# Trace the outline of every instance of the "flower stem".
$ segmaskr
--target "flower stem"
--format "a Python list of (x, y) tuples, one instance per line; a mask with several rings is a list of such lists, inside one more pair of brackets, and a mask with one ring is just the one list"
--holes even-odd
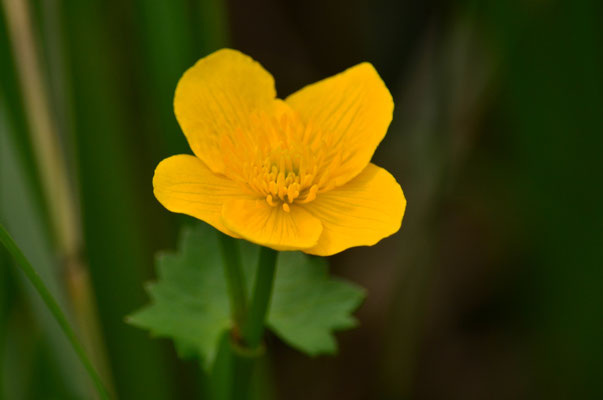
[(255, 361), (255, 356), (246, 354), (236, 347), (236, 343), (231, 343), (231, 374), (232, 384), (230, 388), (230, 400), (246, 400), (251, 397), (250, 394), (250, 389)]
[(255, 281), (253, 295), (249, 311), (243, 329), (243, 338), (247, 347), (252, 350), (257, 348), (260, 344), (263, 335), (265, 318), (271, 298), (276, 267), (276, 263), (278, 252), (261, 246)]
[(231, 238), (224, 234), (220, 234), (220, 245), (225, 268), (224, 270), (225, 276), (227, 282), (228, 294), (230, 298), (231, 313), (234, 323), (235, 335), (243, 328), (247, 306), (247, 299), (240, 255), (236, 242)]
[(278, 252), (261, 246), (260, 251), (251, 303), (243, 325), (242, 334), (242, 341), (232, 343), (231, 373), (233, 382), (231, 396), (231, 400), (248, 400), (256, 360), (264, 353), (261, 344), (266, 314), (269, 306), (273, 287)]
[(110, 396), (107, 390), (86, 354), (74, 331), (71, 327), (65, 315), (52, 295), (36, 271), (31, 265), (4, 227), (0, 223), (0, 241), (12, 256), (16, 263), (25, 274), (51, 312), (65, 334), (83, 365), (94, 383), (99, 395), (100, 399), (109, 399)]

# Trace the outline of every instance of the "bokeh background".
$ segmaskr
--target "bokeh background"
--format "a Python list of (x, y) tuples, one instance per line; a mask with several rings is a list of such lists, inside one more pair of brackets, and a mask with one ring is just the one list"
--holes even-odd
[[(199, 58), (223, 46), (235, 47), (259, 60), (275, 77), (280, 97), (362, 61), (372, 61), (391, 91), (397, 104), (393, 124), (373, 160), (395, 174), (409, 202), (401, 232), (373, 247), (353, 249), (331, 258), (332, 272), (368, 288), (368, 298), (357, 314), (360, 327), (338, 335), (340, 350), (338, 357), (307, 358), (269, 336), (266, 399), (603, 399), (603, 164), (603, 3), (599, 0), (422, 1), (414, 0), (254, 0), (1, 0), (0, 13), (0, 218), (68, 312), (96, 363), (121, 399), (200, 399), (206, 379), (195, 362), (178, 360), (170, 341), (154, 339), (124, 322), (125, 316), (148, 302), (143, 285), (154, 278), (153, 257), (159, 249), (175, 249), (179, 228), (193, 220), (166, 212), (152, 196), (151, 179), (155, 165), (166, 156), (190, 151), (172, 113), (173, 92), (179, 76)], [(0, 399), (92, 399), (92, 387), (63, 335), (36, 294), (5, 253), (0, 250)]]

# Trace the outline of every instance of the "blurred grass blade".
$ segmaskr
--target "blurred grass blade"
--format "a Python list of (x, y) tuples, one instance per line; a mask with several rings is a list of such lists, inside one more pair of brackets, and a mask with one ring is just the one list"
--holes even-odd
[(47, 92), (41, 72), (33, 31), (30, 19), (27, 1), (3, 0), (9, 33), (13, 46), (15, 59), (19, 72), (19, 79), (27, 114), (34, 153), (37, 161), (47, 204), (50, 209), (53, 227), (57, 234), (55, 239), (61, 249), (73, 250), (79, 240), (78, 225), (76, 216), (73, 212), (76, 208), (70, 192), (68, 177), (61, 148), (51, 113), (48, 105)]
[[(42, 278), (48, 288), (63, 310), (68, 313), (67, 318), (72, 317), (66, 292), (62, 274), (58, 273), (61, 262), (54, 247), (38, 206), (43, 204), (33, 187), (35, 183), (29, 180), (25, 166), (34, 164), (31, 153), (17, 151), (17, 137), (27, 132), (21, 131), (14, 117), (6, 106), (14, 97), (3, 98), (4, 91), (0, 96), (0, 219), (19, 247)], [(9, 332), (5, 342), (5, 364), (10, 367), (3, 376), (7, 389), (14, 388), (21, 383), (16, 377), (24, 371), (27, 377), (27, 356), (31, 341), (21, 340), (20, 336), (31, 336), (42, 342), (46, 353), (54, 360), (53, 371), (58, 374), (60, 383), (68, 388), (73, 397), (62, 397), (46, 391), (44, 395), (56, 398), (90, 398), (95, 390), (86, 377), (86, 372), (71, 347), (70, 343), (54, 320), (53, 316), (35, 290), (20, 272), (9, 285), (15, 290), (5, 294), (11, 301), (13, 308), (9, 322)], [(17, 395), (9, 398), (25, 398)], [(25, 371), (21, 368), (17, 365), (25, 366)], [(8, 255), (0, 244), (4, 254)]]
[(153, 249), (149, 243), (163, 232), (153, 223), (150, 230), (147, 221), (155, 221), (155, 215), (147, 215), (152, 199), (150, 191), (152, 168), (143, 167), (140, 163), (152, 138), (141, 125), (143, 119), (152, 118), (152, 112), (142, 118), (136, 111), (136, 102), (131, 100), (139, 91), (136, 85), (136, 72), (119, 67), (141, 65), (136, 53), (127, 48), (128, 41), (123, 39), (134, 22), (122, 17), (125, 2), (64, 0), (60, 5), (60, 15), (64, 32), (62, 38), (65, 50), (69, 95), (74, 121), (77, 170), (86, 253), (105, 337), (117, 393), (124, 399), (168, 399), (176, 397), (161, 344), (151, 341), (142, 333), (125, 324), (122, 317), (145, 302), (141, 282), (149, 278)]
[(41, 179), (33, 162), (25, 162), (33, 159), (33, 150), (28, 130), (22, 95), (20, 91), (16, 68), (14, 64), (6, 17), (3, 7), (0, 7), (0, 61), (0, 105), (5, 119), (10, 121), (11, 128), (2, 127), (5, 134), (10, 135), (14, 143), (14, 152), (20, 160), (24, 160), (21, 164), (24, 171), (24, 179), (31, 183), (30, 187), (33, 192), (31, 198), (35, 202), (34, 207), (41, 223), (46, 237), (51, 237), (50, 222), (50, 217), (44, 202)]
[[(10, 303), (11, 299), (14, 295), (11, 290), (12, 286), (9, 281), (8, 268), (4, 268), (5, 264), (7, 267), (9, 262), (8, 255), (5, 250), (0, 248), (0, 360), (4, 359), (5, 346), (4, 345), (6, 335), (7, 337), (8, 327), (8, 323), (10, 308)], [(0, 396), (5, 396), (4, 379), (0, 379)], [(0, 361), (0, 377), (5, 377), (4, 363)]]
[(81, 227), (76, 199), (73, 192), (56, 121), (50, 106), (49, 96), (39, 57), (39, 43), (37, 42), (27, 1), (3, 0), (9, 36), (11, 40), (15, 62), (18, 67), (18, 76), (24, 103), (35, 162), (41, 181), (43, 192), (43, 200), (49, 211), (54, 242), (57, 246), (62, 259), (67, 289), (79, 329), (82, 334), (83, 343), (105, 379), (110, 384), (110, 375), (98, 322), (95, 302), (92, 291), (87, 267), (81, 257)]
[(194, 3), (198, 6), (199, 22), (196, 26), (199, 31), (196, 32), (199, 44), (203, 51), (209, 53), (217, 50), (225, 46), (230, 42), (228, 24), (228, 18), (226, 6), (226, 1), (222, 0), (204, 0)]
[(94, 383), (99, 394), (102, 399), (109, 399), (110, 397), (108, 392), (84, 351), (73, 330), (69, 324), (66, 317), (38, 274), (17, 246), (4, 227), (0, 223), (0, 241), (4, 246), (39, 294), (51, 312), (70, 342), (72, 346)]

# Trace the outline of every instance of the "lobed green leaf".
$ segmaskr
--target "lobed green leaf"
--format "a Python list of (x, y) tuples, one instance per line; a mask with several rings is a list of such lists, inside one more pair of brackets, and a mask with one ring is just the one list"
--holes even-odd
[[(129, 317), (128, 321), (134, 325), (148, 330), (155, 336), (173, 339), (179, 355), (184, 358), (200, 358), (206, 368), (210, 367), (215, 359), (222, 334), (231, 328), (230, 309), (217, 232), (206, 224), (200, 224), (192, 228), (185, 228), (180, 243), (179, 252), (160, 255), (157, 259), (158, 281), (146, 287), (151, 299), (150, 304)], [(356, 321), (351, 314), (360, 304), (364, 297), (364, 290), (342, 280), (329, 278), (327, 260), (297, 252), (281, 252), (278, 259), (274, 290), (267, 318), (267, 326), (284, 341), (293, 347), (310, 355), (333, 354), (337, 349), (334, 331), (355, 327)], [(249, 292), (255, 271), (259, 247), (244, 241), (236, 241), (242, 253), (245, 280)]]

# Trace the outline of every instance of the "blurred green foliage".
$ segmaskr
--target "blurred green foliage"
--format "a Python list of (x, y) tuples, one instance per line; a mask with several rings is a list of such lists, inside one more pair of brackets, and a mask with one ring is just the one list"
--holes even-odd
[[(394, 95), (397, 110), (389, 133), (374, 160), (395, 174), (409, 201), (402, 232), (375, 247), (351, 250), (331, 259), (335, 272), (368, 288), (368, 298), (359, 315), (360, 329), (340, 335), (341, 353), (337, 358), (305, 359), (272, 337), (262, 385), (275, 384), (275, 398), (417, 399), (602, 398), (603, 276), (601, 249), (603, 243), (602, 174), (600, 151), (603, 146), (603, 45), (602, 2), (558, 0), (481, 2), (332, 0), (328, 1), (231, 0), (109, 1), (44, 0), (26, 2), (53, 125), (58, 133), (83, 229), (81, 257), (87, 263), (115, 391), (123, 399), (199, 398), (207, 381), (195, 363), (178, 361), (172, 346), (126, 324), (124, 317), (147, 302), (142, 285), (154, 276), (152, 263), (155, 251), (175, 248), (177, 228), (188, 219), (167, 214), (152, 197), (151, 180), (154, 167), (163, 157), (190, 152), (173, 116), (172, 97), (178, 77), (199, 58), (227, 44), (255, 57), (275, 74), (280, 96), (364, 60), (373, 62)], [(58, 250), (31, 132), (32, 114), (25, 101), (7, 9), (15, 0), (2, 0), (0, 12), (0, 218), (77, 325), (78, 306), (69, 290), (69, 270)], [(64, 337), (29, 286), (0, 251), (0, 397), (10, 399), (89, 398), (91, 387)]]

